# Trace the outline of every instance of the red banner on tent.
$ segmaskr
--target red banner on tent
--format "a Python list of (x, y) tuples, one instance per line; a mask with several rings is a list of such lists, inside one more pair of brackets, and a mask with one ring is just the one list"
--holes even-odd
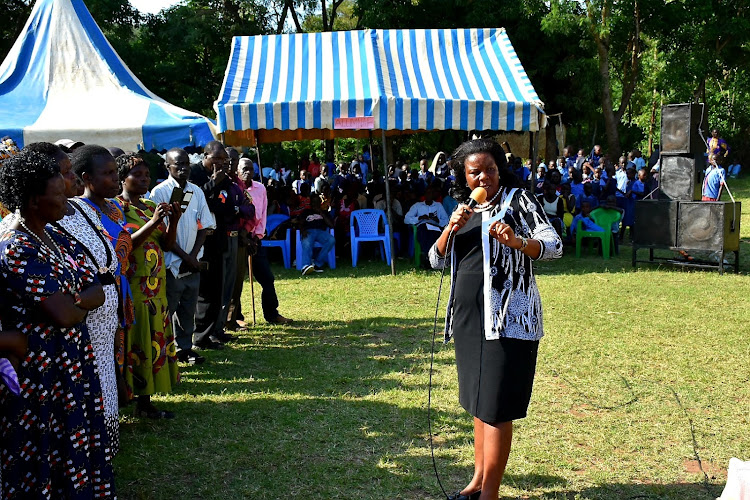
[(375, 129), (375, 121), (374, 117), (341, 117), (334, 120), (334, 129), (341, 129), (354, 130), (365, 129)]

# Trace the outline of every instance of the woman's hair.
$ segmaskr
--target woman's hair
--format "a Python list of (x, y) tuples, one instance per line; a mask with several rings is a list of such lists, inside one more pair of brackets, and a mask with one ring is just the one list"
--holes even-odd
[(67, 154), (57, 145), (47, 142), (35, 142), (25, 146), (24, 150), (28, 151), (32, 151), (46, 155), (55, 160), (63, 155)]
[(42, 195), (46, 192), (48, 181), (61, 173), (55, 160), (44, 154), (26, 150), (4, 161), (0, 170), (0, 202), (12, 211), (25, 208), (31, 197)]
[(141, 164), (145, 164), (145, 161), (135, 153), (128, 153), (118, 156), (115, 160), (117, 165), (119, 178), (120, 182), (124, 182), (132, 169)]
[(101, 146), (92, 144), (82, 146), (74, 150), (71, 155), (71, 159), (73, 171), (82, 179), (84, 173), (92, 173), (95, 167), (99, 164), (98, 159), (102, 157), (108, 160), (112, 160), (114, 159), (109, 151), (105, 148)]
[(489, 139), (478, 139), (465, 142), (458, 147), (454, 152), (452, 156), (452, 163), (455, 173), (455, 178), (453, 190), (454, 198), (460, 202), (465, 202), (469, 199), (470, 191), (467, 184), (465, 173), (465, 162), (468, 157), (476, 154), (485, 153), (491, 155), (498, 169), (499, 177), (499, 182), (501, 187), (517, 187), (519, 183), (518, 179), (507, 166), (505, 152), (501, 146), (493, 140)]

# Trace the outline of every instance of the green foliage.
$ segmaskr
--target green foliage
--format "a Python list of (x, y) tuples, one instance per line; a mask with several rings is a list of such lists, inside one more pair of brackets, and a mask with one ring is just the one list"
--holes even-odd
[[(603, 85), (594, 35), (608, 37), (609, 74), (614, 108), (618, 108), (627, 83), (625, 70), (631, 59), (630, 47), (635, 0), (484, 0), (345, 0), (337, 9), (333, 29), (386, 28), (504, 27), (548, 113), (561, 113), (571, 144), (588, 148), (594, 142), (605, 143), (601, 90)], [(743, 163), (750, 163), (750, 79), (746, 68), (750, 65), (750, 7), (745, 0), (717, 2), (682, 0), (637, 0), (641, 25), (639, 70), (633, 95), (626, 101), (619, 127), (622, 151), (637, 147), (645, 151), (650, 139), (658, 143), (661, 105), (697, 99), (707, 102), (712, 126), (718, 126)], [(127, 0), (85, 0), (86, 5), (118, 53), (148, 88), (174, 104), (213, 117), (212, 105), (219, 92), (234, 35), (276, 33), (283, 6), (291, 1), (305, 31), (323, 30), (320, 0), (187, 0), (156, 15), (140, 15)], [(460, 134), (447, 133), (428, 136), (420, 134), (394, 139), (394, 153), (414, 161), (421, 151), (450, 150)], [(4, 5), (4, 21), (0, 29), (0, 55), (7, 53), (31, 12), (31, 0), (7, 0)], [(356, 153), (364, 141), (337, 141), (337, 158)], [(322, 153), (320, 145), (278, 147), (296, 158), (315, 149)], [(284, 30), (288, 31), (292, 17), (287, 14)], [(604, 19), (601, 14), (606, 6), (610, 15)], [(325, 0), (330, 13), (332, 0)]]
[(262, 4), (250, 0), (232, 1), (204, 0), (189, 0), (184, 4), (179, 4), (156, 15), (147, 16), (135, 33), (129, 49), (120, 54), (131, 68), (152, 91), (179, 106), (199, 112), (210, 117), (214, 115), (212, 105), (219, 93), (231, 47), (232, 37), (236, 35), (252, 35), (266, 33), (269, 29), (269, 14)]
[(3, 10), (3, 22), (0, 23), (0, 59), (4, 58), (5, 54), (9, 52), (12, 46), (21, 32), (32, 9), (32, 4), (31, 0), (6, 0)]

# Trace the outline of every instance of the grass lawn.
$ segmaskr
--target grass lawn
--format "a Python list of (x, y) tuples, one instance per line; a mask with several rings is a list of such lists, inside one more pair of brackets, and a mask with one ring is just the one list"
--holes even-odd
[[(260, 288), (256, 287), (258, 326), (240, 334), (241, 341), (222, 351), (209, 351), (205, 365), (182, 368), (182, 382), (174, 393), (156, 398), (157, 405), (178, 413), (172, 422), (133, 418), (132, 407), (123, 410), (120, 453), (115, 463), (120, 498), (174, 499), (293, 498), (420, 499), (440, 497), (430, 458), (426, 411), (432, 324), (440, 274), (414, 269), (409, 261), (397, 260), (398, 275), (392, 278), (386, 265), (374, 260), (354, 269), (344, 257), (336, 270), (302, 278), (296, 271), (274, 266), (281, 313), (297, 320), (291, 327), (270, 326), (261, 319)], [(534, 391), (528, 417), (516, 423), (512, 450), (500, 496), (507, 498), (551, 499), (713, 499), (721, 494), (730, 457), (750, 459), (750, 348), (747, 312), (750, 308), (750, 181), (730, 181), (736, 197), (743, 201), (740, 275), (643, 265), (632, 269), (630, 247), (624, 246), (619, 257), (606, 261), (593, 255), (577, 260), (571, 247), (559, 261), (538, 263), (536, 270), (545, 310), (545, 338), (541, 341)], [(453, 345), (438, 342), (433, 383), (434, 427), (438, 470), (449, 493), (463, 487), (473, 472), (472, 420), (458, 404)]]

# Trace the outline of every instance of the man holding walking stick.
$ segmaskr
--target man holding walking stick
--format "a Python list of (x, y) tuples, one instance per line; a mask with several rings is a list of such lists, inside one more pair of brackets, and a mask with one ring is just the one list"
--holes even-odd
[[(261, 245), (261, 241), (265, 234), (267, 211), (267, 196), (265, 187), (260, 183), (253, 180), (254, 174), (254, 166), (252, 160), (248, 158), (243, 158), (239, 160), (237, 175), (239, 180), (245, 184), (247, 194), (255, 206), (255, 217), (243, 225), (247, 232), (247, 249), (246, 257), (242, 257), (242, 267), (240, 267), (239, 257), (234, 291), (229, 308), (229, 315), (227, 320), (228, 328), (246, 326), (241, 310), (241, 294), (249, 262), (253, 263), (250, 268), (251, 284), (253, 276), (262, 287), (261, 301), (264, 316), (267, 322), (274, 324), (287, 324), (293, 321), (278, 313), (278, 299), (275, 291), (274, 278), (267, 258), (266, 249)], [(254, 313), (254, 293), (252, 307)]]

